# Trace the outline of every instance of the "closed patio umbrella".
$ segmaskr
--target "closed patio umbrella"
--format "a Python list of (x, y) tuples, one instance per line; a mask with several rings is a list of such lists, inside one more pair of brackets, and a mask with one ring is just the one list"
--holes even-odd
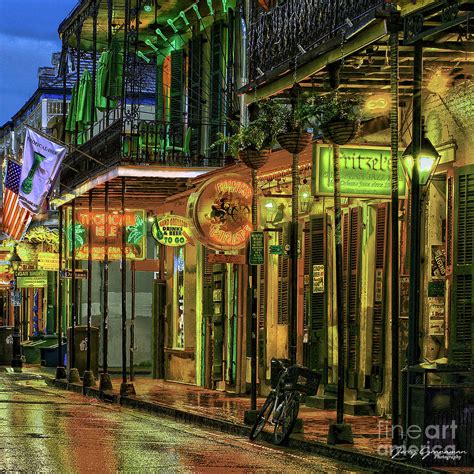
[(122, 93), (123, 62), (123, 54), (117, 37), (114, 37), (112, 41), (107, 64), (107, 75), (105, 87), (104, 96), (110, 99), (116, 99), (121, 97)]
[[(77, 142), (78, 144), (82, 144), (85, 138), (83, 133), (92, 122), (91, 118), (92, 104), (92, 78), (88, 69), (85, 69), (81, 77), (77, 94), (76, 113), (76, 121), (79, 125), (78, 130), (79, 130)], [(95, 118), (95, 112), (94, 114), (94, 120)]]

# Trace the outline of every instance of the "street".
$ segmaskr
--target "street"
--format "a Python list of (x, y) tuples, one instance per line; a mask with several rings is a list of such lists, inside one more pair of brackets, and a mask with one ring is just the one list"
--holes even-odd
[(38, 376), (27, 374), (0, 373), (0, 471), (43, 472), (71, 473), (76, 472), (251, 472), (255, 471), (276, 472), (364, 472), (356, 468), (318, 456), (306, 454), (288, 449), (276, 449), (267, 445), (253, 444), (244, 438), (181, 423), (134, 411), (50, 387)]

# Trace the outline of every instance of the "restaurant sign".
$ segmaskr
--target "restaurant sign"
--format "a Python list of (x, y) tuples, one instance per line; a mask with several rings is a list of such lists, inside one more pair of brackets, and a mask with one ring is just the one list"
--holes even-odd
[(251, 206), (253, 193), (250, 184), (237, 174), (225, 174), (205, 181), (198, 191), (191, 195), (188, 201), (188, 215), (192, 222), (195, 235), (206, 247), (220, 251), (240, 249), (246, 245), (252, 230)]
[[(92, 232), (92, 260), (103, 261), (105, 254), (105, 237), (107, 232), (108, 260), (121, 260), (122, 226), (125, 226), (125, 246), (126, 258), (132, 260), (143, 260), (146, 256), (146, 229), (145, 212), (141, 210), (127, 210), (123, 217), (120, 212), (109, 212), (107, 219), (104, 210), (95, 210), (91, 213), (86, 209), (80, 209), (76, 211), (75, 236), (75, 255), (77, 260), (88, 260), (89, 246), (88, 238), (90, 225)], [(70, 216), (67, 230), (68, 254), (71, 255), (72, 231)]]
[[(352, 146), (340, 147), (340, 156), (341, 196), (353, 197), (386, 198), (391, 197), (391, 153), (389, 147), (361, 146)], [(312, 178), (313, 194), (319, 196), (332, 196), (334, 191), (333, 170), (333, 150), (331, 146), (324, 144), (316, 144), (313, 150), (313, 174)], [(406, 194), (406, 183), (400, 161), (399, 166), (399, 197), (404, 198)]]
[(155, 217), (152, 226), (152, 234), (155, 240), (159, 243), (167, 246), (178, 247), (188, 244), (195, 245), (191, 236), (191, 227), (192, 225), (186, 217), (171, 214)]

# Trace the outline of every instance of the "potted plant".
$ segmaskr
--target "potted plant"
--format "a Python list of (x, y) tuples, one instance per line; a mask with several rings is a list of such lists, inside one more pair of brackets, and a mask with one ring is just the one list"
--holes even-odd
[(350, 94), (342, 94), (336, 91), (325, 95), (316, 96), (311, 99), (311, 104), (307, 106), (311, 111), (313, 123), (315, 127), (320, 129), (325, 139), (337, 145), (344, 145), (351, 141), (356, 135), (359, 127), (362, 110), (362, 101), (360, 95)]
[(275, 141), (276, 135), (281, 128), (281, 115), (279, 112), (279, 106), (271, 100), (266, 100), (258, 103), (258, 112), (253, 120), (247, 125), (241, 125), (231, 121), (231, 124), (235, 130), (233, 134), (228, 136), (220, 133), (217, 141), (210, 146), (215, 147), (223, 145), (227, 145), (227, 153), (238, 158), (250, 168), (255, 170), (261, 168), (267, 161), (271, 151), (272, 146)]

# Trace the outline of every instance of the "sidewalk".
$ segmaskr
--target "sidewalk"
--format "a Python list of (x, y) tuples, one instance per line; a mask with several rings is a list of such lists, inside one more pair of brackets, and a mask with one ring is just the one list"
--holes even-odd
[[(211, 390), (185, 384), (152, 379), (148, 377), (139, 376), (133, 381), (137, 396), (119, 397), (121, 377), (112, 375), (113, 392), (107, 394), (107, 400), (119, 403), (122, 405), (172, 417), (187, 422), (195, 423), (248, 437), (250, 428), (243, 423), (244, 413), (250, 406), (249, 398)], [(376, 416), (345, 416), (345, 422), (352, 426), (354, 445), (328, 446), (326, 440), (329, 424), (336, 421), (336, 410), (319, 410), (301, 405), (299, 417), (304, 421), (304, 432), (291, 435), (290, 447), (335, 458), (344, 462), (355, 463), (362, 467), (374, 469), (378, 472), (431, 472), (424, 469), (391, 460), (388, 455), (379, 455), (379, 447), (389, 449), (390, 445), (390, 421)], [(54, 381), (54, 372), (38, 366), (29, 366), (24, 368), (24, 372), (32, 372), (43, 375), (49, 384), (82, 393), (82, 384), (69, 384), (65, 381)], [(97, 388), (91, 388), (86, 391), (87, 395), (99, 398), (100, 394)], [(267, 441), (271, 441), (271, 431), (263, 438)], [(263, 403), (265, 398), (259, 398), (257, 404), (259, 408)]]

